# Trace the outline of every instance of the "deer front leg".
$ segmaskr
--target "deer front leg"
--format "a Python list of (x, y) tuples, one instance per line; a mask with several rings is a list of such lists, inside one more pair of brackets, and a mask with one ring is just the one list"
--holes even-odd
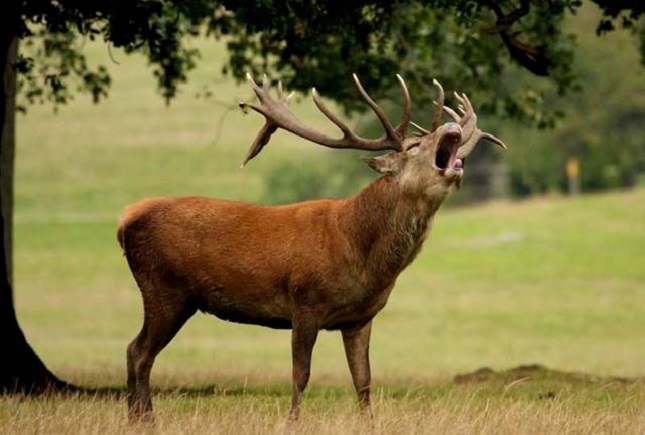
[(289, 416), (290, 420), (294, 421), (298, 419), (300, 402), (310, 376), (310, 369), (312, 352), (318, 333), (318, 325), (314, 318), (306, 313), (295, 313), (292, 322), (292, 355), (293, 387), (291, 408)]
[(369, 355), (369, 345), (372, 321), (371, 320), (367, 323), (351, 328), (341, 330), (347, 359), (354, 385), (358, 395), (359, 404), (362, 412), (370, 418), (372, 417), (370, 400), (371, 378)]

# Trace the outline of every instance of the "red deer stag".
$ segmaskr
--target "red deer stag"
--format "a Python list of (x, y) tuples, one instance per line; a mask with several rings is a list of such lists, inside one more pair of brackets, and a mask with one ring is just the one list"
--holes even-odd
[[(477, 128), (475, 113), (466, 95), (456, 95), (462, 115), (444, 106), (444, 92), (435, 80), (439, 95), (429, 131), (411, 122), (411, 100), (403, 79), (397, 75), (404, 94), (404, 109), (401, 122), (393, 127), (383, 110), (370, 98), (355, 75), (354, 80), (360, 94), (379, 119), (386, 134), (377, 140), (358, 136), (326, 107), (313, 88), (313, 102), (344, 134), (338, 140), (302, 124), (286, 107), (291, 96), (285, 96), (279, 83), (277, 100), (271, 97), (266, 77), (260, 88), (249, 75), (248, 82), (259, 99), (259, 105), (240, 103), (242, 109), (251, 108), (267, 118), (243, 163), (257, 155), (278, 127), (325, 147), (395, 151), (384, 155), (363, 160), (383, 175), (352, 198), (337, 200), (317, 200), (281, 206), (265, 206), (197, 197), (145, 199), (127, 208), (118, 227), (118, 239), (142, 294), (144, 311), (143, 328), (127, 348), (127, 379), (129, 414), (132, 419), (150, 418), (152, 409), (149, 379), (154, 359), (197, 309), (229, 321), (291, 330), (293, 387), (290, 418), (297, 419), (301, 397), (309, 379), (312, 352), (319, 330), (340, 330), (352, 378), (362, 410), (369, 415), (371, 378), (368, 352), (372, 319), (386, 304), (399, 274), (414, 260), (429, 232), (434, 214), (445, 199), (452, 185), (461, 183), (464, 159), (482, 137), (504, 147), (499, 139)], [(440, 123), (445, 110), (455, 122)], [(420, 133), (407, 135), (411, 123)]]

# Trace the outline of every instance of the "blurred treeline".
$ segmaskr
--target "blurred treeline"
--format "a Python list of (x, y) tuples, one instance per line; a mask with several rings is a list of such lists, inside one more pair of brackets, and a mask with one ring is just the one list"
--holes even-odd
[[(579, 14), (570, 18), (566, 24), (575, 36), (577, 47), (573, 68), (580, 77), (575, 91), (553, 97), (549, 104), (552, 110), (563, 114), (552, 128), (540, 129), (527, 123), (480, 116), (480, 127), (501, 137), (510, 148), (503, 154), (498, 148), (482, 142), (467, 161), (464, 186), (456, 202), (468, 202), (496, 197), (520, 197), (548, 193), (567, 193), (570, 188), (566, 162), (575, 161), (579, 168), (577, 183), (582, 192), (629, 187), (636, 185), (645, 173), (645, 69), (642, 63), (637, 39), (628, 31), (620, 30), (597, 37), (594, 31), (599, 17), (593, 12), (583, 8)], [(355, 193), (376, 176), (358, 158), (359, 153), (333, 151), (314, 161), (304, 157), (279, 165), (267, 177), (267, 202), (279, 203), (321, 197), (345, 197)], [(540, 86), (540, 79), (514, 68), (503, 80)], [(368, 135), (378, 136), (382, 133), (369, 112), (359, 123), (359, 129)], [(415, 101), (415, 113), (430, 111), (429, 107), (422, 107)], [(397, 109), (391, 107), (393, 119), (398, 119)], [(472, 99), (477, 110), (476, 94)]]
[(517, 196), (554, 191), (567, 191), (566, 160), (577, 159), (580, 167), (580, 185), (583, 192), (632, 186), (638, 182), (639, 175), (645, 173), (645, 84), (645, 66), (641, 63), (638, 44), (629, 32), (620, 31), (597, 38), (589, 30), (595, 17), (583, 14), (570, 20), (579, 48), (575, 62), (575, 67), (580, 77), (580, 90), (552, 103), (554, 110), (563, 110), (565, 115), (553, 130), (541, 131), (523, 129), (521, 125), (510, 125), (504, 129), (504, 136), (514, 149), (506, 157), (511, 170), (511, 192)]

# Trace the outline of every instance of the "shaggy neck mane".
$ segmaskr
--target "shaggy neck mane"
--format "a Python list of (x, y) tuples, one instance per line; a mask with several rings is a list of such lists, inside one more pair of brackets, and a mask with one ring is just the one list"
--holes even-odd
[(340, 224), (350, 242), (355, 253), (364, 261), (362, 270), (367, 271), (362, 278), (368, 287), (384, 285), (389, 280), (392, 284), (398, 275), (418, 254), (429, 231), (432, 217), (443, 201), (443, 197), (434, 204), (404, 192), (397, 178), (389, 174), (378, 179), (354, 197), (348, 200), (340, 215)]

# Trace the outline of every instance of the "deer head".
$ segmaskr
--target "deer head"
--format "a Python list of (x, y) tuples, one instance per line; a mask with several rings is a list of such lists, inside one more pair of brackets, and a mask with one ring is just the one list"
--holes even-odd
[[(447, 191), (452, 184), (460, 186), (464, 170), (465, 157), (471, 153), (480, 139), (486, 139), (504, 148), (504, 143), (493, 135), (481, 131), (477, 126), (477, 117), (467, 96), (455, 93), (461, 115), (444, 105), (444, 90), (437, 81), (432, 81), (439, 91), (429, 131), (411, 121), (411, 102), (409, 92), (402, 77), (397, 75), (404, 97), (404, 111), (399, 124), (393, 126), (382, 108), (371, 99), (354, 73), (353, 78), (359, 93), (378, 118), (384, 130), (383, 136), (377, 139), (364, 138), (356, 134), (342, 121), (327, 108), (314, 87), (311, 92), (314, 102), (319, 110), (343, 132), (342, 138), (333, 138), (300, 122), (287, 107), (293, 93), (285, 95), (280, 81), (277, 88), (277, 100), (270, 96), (270, 83), (265, 75), (261, 88), (248, 73), (248, 83), (259, 99), (259, 105), (242, 102), (239, 106), (244, 110), (251, 108), (266, 117), (266, 122), (251, 146), (242, 167), (258, 154), (269, 141), (271, 136), (277, 129), (281, 128), (317, 144), (332, 148), (357, 149), (370, 151), (393, 150), (393, 152), (376, 157), (362, 158), (370, 167), (382, 174), (388, 174), (397, 177), (405, 190), (430, 194), (438, 188)], [(444, 110), (454, 121), (441, 124)], [(419, 132), (408, 135), (409, 126), (415, 127)]]

